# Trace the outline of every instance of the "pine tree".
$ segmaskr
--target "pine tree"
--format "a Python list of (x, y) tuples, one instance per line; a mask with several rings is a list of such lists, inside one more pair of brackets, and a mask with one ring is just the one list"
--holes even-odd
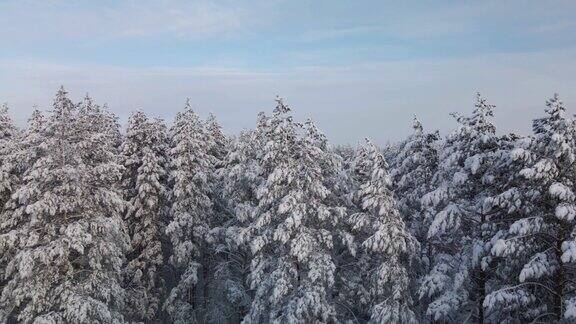
[[(26, 182), (25, 175), (34, 165), (39, 158), (43, 156), (46, 150), (42, 145), (45, 141), (47, 122), (44, 116), (39, 110), (35, 109), (29, 119), (26, 130), (12, 140), (7, 146), (10, 150), (4, 157), (3, 163), (6, 173), (6, 178), (8, 181), (6, 187), (9, 188), (10, 193), (14, 192)], [(12, 211), (17, 207), (18, 201), (8, 196), (4, 206), (6, 210)]]
[(485, 99), (478, 94), (474, 111), (471, 117), (455, 116), (460, 127), (448, 137), (441, 152), (438, 169), (433, 178), (435, 189), (423, 197), (422, 203), (430, 208), (434, 215), (428, 231), (428, 239), (432, 247), (433, 258), (430, 272), (424, 279), (420, 288), (420, 297), (431, 302), (428, 306), (427, 315), (434, 320), (451, 320), (456, 321), (472, 317), (481, 324), (485, 319), (483, 304), (492, 275), (490, 271), (490, 241), (496, 229), (491, 221), (490, 215), (485, 213), (483, 209), (484, 200), (490, 195), (489, 189), (494, 178), (492, 165), (500, 144), (491, 120), (494, 106), (487, 104)]
[(82, 131), (90, 136), (84, 139), (87, 146), (84, 151), (94, 155), (87, 158), (92, 159), (98, 162), (103, 158), (97, 155), (105, 155), (116, 154), (110, 156), (111, 159), (118, 158), (117, 154), (121, 137), (120, 126), (118, 122), (118, 118), (112, 113), (107, 110), (106, 106), (102, 107), (96, 104), (87, 93), (79, 109), (79, 115)]
[[(222, 168), (219, 173), (222, 180), (222, 197), (224, 204), (223, 208), (227, 217), (221, 226), (213, 229), (217, 241), (215, 250), (222, 256), (216, 264), (214, 283), (216, 287), (214, 291), (220, 292), (220, 298), (214, 300), (215, 310), (211, 316), (217, 323), (223, 317), (239, 322), (246, 314), (252, 302), (252, 298), (250, 288), (247, 284), (251, 257), (250, 247), (251, 237), (249, 228), (258, 207), (257, 190), (264, 180), (260, 175), (260, 162), (261, 152), (264, 145), (263, 126), (255, 129), (242, 132), (231, 144)], [(260, 123), (265, 119), (260, 114)]]
[[(16, 189), (20, 180), (19, 166), (21, 165), (16, 152), (19, 152), (20, 137), (13, 123), (8, 111), (8, 106), (5, 104), (0, 107), (0, 217), (10, 207), (8, 203), (12, 194)], [(0, 274), (5, 273), (6, 265), (11, 259), (0, 257)], [(4, 286), (4, 282), (3, 277), (0, 277), (0, 291)]]
[(150, 121), (143, 112), (136, 112), (130, 117), (125, 140), (122, 147), (123, 164), (125, 168), (124, 185), (129, 206), (125, 218), (131, 240), (131, 251), (128, 255), (125, 270), (125, 278), (128, 297), (127, 309), (132, 319), (140, 321), (152, 321), (158, 318), (160, 308), (165, 286), (163, 278), (164, 256), (163, 240), (167, 203), (166, 174), (166, 130), (162, 121)]
[(332, 300), (335, 266), (332, 255), (333, 239), (330, 230), (342, 215), (342, 210), (329, 204), (331, 193), (325, 182), (323, 166), (326, 166), (325, 154), (319, 146), (313, 144), (316, 137), (313, 130), (309, 128), (306, 136), (299, 136), (300, 125), (294, 122), (289, 113), (290, 109), (279, 98), (272, 117), (261, 117), (261, 124), (265, 143), (260, 162), (259, 177), (266, 179), (257, 190), (258, 207), (247, 230), (251, 236), (251, 250), (253, 257), (250, 276), (251, 288), (255, 290), (255, 296), (245, 322), (277, 321), (290, 322), (308, 322), (312, 321), (327, 322), (335, 318), (335, 308)]
[(431, 216), (421, 202), (420, 197), (433, 190), (432, 179), (438, 166), (438, 146), (439, 136), (438, 132), (432, 133), (424, 133), (421, 122), (414, 116), (413, 126), (414, 132), (406, 140), (402, 142), (391, 166), (391, 174), (395, 195), (398, 199), (398, 209), (402, 217), (413, 234), (421, 244), (422, 252), (420, 259), (423, 270), (429, 271), (428, 267), (431, 252), (427, 243), (427, 232), (431, 222)]
[(18, 180), (15, 174), (17, 166), (15, 161), (9, 158), (13, 151), (17, 149), (18, 139), (20, 134), (13, 122), (9, 114), (9, 110), (7, 104), (3, 104), (0, 108), (0, 210), (3, 210), (11, 195), (14, 190), (15, 183)]
[(0, 299), (0, 307), (7, 312), (3, 315), (24, 322), (74, 322), (83, 323), (95, 321), (109, 323), (122, 321), (123, 317), (119, 311), (123, 308), (124, 292), (120, 284), (120, 273), (124, 252), (127, 248), (127, 240), (120, 215), (125, 205), (116, 185), (121, 176), (121, 167), (113, 159), (91, 160), (86, 150), (89, 146), (85, 139), (95, 136), (89, 131), (84, 131), (78, 111), (78, 107), (69, 100), (65, 91), (61, 88), (57, 93), (45, 136), (39, 146), (42, 151), (34, 165), (25, 173), (23, 185), (13, 195), (14, 209), (4, 213), (0, 227), (0, 255), (11, 258), (5, 272), (6, 283)]
[(366, 145), (360, 148), (355, 159), (353, 169), (354, 190), (352, 198), (353, 207), (348, 222), (353, 235), (351, 239), (357, 242), (351, 250), (354, 260), (348, 275), (348, 281), (343, 288), (352, 291), (346, 296), (348, 307), (357, 313), (355, 316), (357, 320), (378, 323), (414, 323), (417, 318), (412, 308), (412, 299), (410, 291), (411, 278), (408, 270), (418, 248), (418, 243), (406, 227), (396, 207), (396, 203), (391, 188), (391, 178), (387, 170), (387, 164), (383, 156), (375, 145), (368, 141)]
[(508, 155), (513, 173), (509, 182), (502, 188), (502, 192), (489, 201), (490, 206), (507, 211), (510, 225), (496, 242), (490, 251), (509, 267), (512, 281), (506, 286), (488, 295), (484, 304), (488, 310), (500, 312), (502, 318), (517, 316), (522, 319), (547, 321), (576, 319), (576, 297), (574, 293), (574, 262), (576, 258), (574, 252), (574, 218), (576, 214), (575, 197), (573, 191), (576, 173), (575, 154), (576, 136), (574, 120), (565, 116), (565, 108), (557, 95), (547, 102), (546, 116), (533, 122), (533, 136), (519, 141)]
[(517, 277), (524, 264), (521, 258), (501, 257), (494, 253), (496, 248), (500, 245), (499, 240), (506, 238), (509, 227), (520, 217), (522, 212), (523, 198), (520, 191), (526, 182), (519, 172), (532, 162), (530, 154), (524, 154), (525, 150), (519, 148), (526, 148), (530, 141), (530, 137), (519, 137), (515, 135), (510, 135), (502, 138), (500, 152), (494, 162), (493, 168), (498, 171), (492, 185), (493, 190), (484, 202), (484, 210), (491, 215), (492, 221), (498, 223), (500, 230), (495, 232), (491, 240), (492, 254), (494, 261), (492, 265), (497, 281), (492, 283), (491, 291), (484, 300), (485, 313), (490, 314), (490, 319), (494, 321), (511, 322), (517, 321), (528, 322), (536, 318), (533, 314), (542, 312), (542, 307), (535, 304), (536, 297), (525, 289), (509, 289), (512, 283), (517, 281)]
[(14, 124), (12, 119), (9, 114), (9, 108), (7, 104), (2, 104), (0, 107), (0, 140), (4, 141), (9, 139), (17, 135), (18, 131)]
[(173, 255), (169, 258), (177, 272), (177, 283), (170, 293), (165, 303), (165, 307), (174, 322), (181, 323), (203, 321), (206, 304), (204, 285), (207, 283), (200, 281), (201, 270), (204, 264), (207, 236), (211, 228), (212, 206), (210, 195), (212, 191), (209, 176), (212, 171), (211, 159), (209, 155), (209, 147), (204, 124), (192, 109), (189, 100), (183, 112), (178, 113), (170, 133), (171, 137), (170, 158), (170, 180), (172, 188), (171, 201), (171, 220), (166, 230), (173, 247)]
[(239, 242), (236, 229), (238, 224), (234, 214), (235, 204), (240, 203), (236, 198), (246, 189), (236, 176), (243, 178), (244, 174), (236, 174), (231, 168), (240, 168), (239, 154), (252, 153), (243, 151), (246, 138), (243, 133), (237, 141), (231, 141), (223, 134), (222, 129), (214, 115), (210, 114), (205, 123), (206, 134), (208, 143), (208, 154), (211, 160), (211, 170), (209, 180), (212, 184), (209, 196), (212, 203), (212, 214), (210, 234), (208, 235), (206, 256), (204, 260), (203, 272), (205, 285), (205, 296), (207, 300), (205, 321), (210, 322), (239, 322), (244, 316), (251, 302), (246, 283), (247, 279), (247, 269), (249, 265), (249, 254), (245, 244)]
[(47, 124), (46, 118), (42, 112), (35, 108), (28, 121), (27, 128), (19, 138), (16, 147), (9, 158), (16, 167), (16, 172), (19, 184), (22, 182), (24, 173), (31, 168), (45, 150), (40, 146), (45, 140)]
[(215, 165), (219, 166), (226, 157), (227, 153), (228, 140), (222, 131), (222, 128), (212, 113), (207, 117), (205, 129), (206, 129), (206, 133), (209, 143), (208, 153), (215, 158)]

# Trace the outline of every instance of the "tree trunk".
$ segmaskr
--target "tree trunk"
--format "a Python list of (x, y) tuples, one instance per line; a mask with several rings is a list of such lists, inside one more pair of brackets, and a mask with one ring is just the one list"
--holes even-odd
[(208, 311), (209, 297), (209, 279), (211, 269), (211, 265), (210, 261), (206, 256), (205, 259), (205, 265), (203, 270), (204, 282), (204, 293), (203, 291), (204, 299), (204, 309)]
[(564, 281), (564, 266), (561, 260), (562, 252), (562, 243), (564, 239), (564, 229), (561, 227), (556, 243), (555, 252), (557, 261), (559, 266), (555, 278), (555, 283), (554, 308), (554, 312), (558, 320), (561, 320), (563, 317), (563, 303)]
[[(485, 319), (485, 316), (483, 307), (483, 303), (486, 296), (486, 272), (482, 269), (482, 265), (480, 263), (477, 276), (477, 296), (478, 318), (478, 323), (483, 324)], [(481, 212), (481, 224), (479, 229), (481, 230), (481, 226), (486, 222), (486, 216)], [(484, 234), (481, 234), (480, 237), (485, 243), (487, 239)]]
[(478, 301), (477, 299), (478, 305), (478, 323), (483, 324), (484, 322), (484, 315), (483, 304), (486, 294), (486, 276), (485, 272), (481, 269), (479, 270), (478, 279)]
[[(206, 294), (208, 289), (207, 287), (208, 283), (206, 279), (209, 271), (207, 261), (207, 257), (205, 253), (201, 253), (198, 258), (201, 263), (202, 264), (198, 270), (197, 277), (197, 282), (194, 289), (195, 297), (195, 308), (194, 308), (198, 321), (202, 323), (205, 322), (206, 317), (207, 305), (207, 296)], [(204, 250), (204, 247), (201, 249)]]

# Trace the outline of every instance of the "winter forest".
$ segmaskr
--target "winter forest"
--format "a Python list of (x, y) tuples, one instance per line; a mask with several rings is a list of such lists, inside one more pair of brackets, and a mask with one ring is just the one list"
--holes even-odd
[(9, 323), (495, 323), (576, 322), (576, 125), (557, 95), (543, 102), (542, 117), (533, 121), (532, 134), (499, 134), (493, 124), (496, 108), (480, 95), (461, 114), (453, 114), (458, 126), (445, 136), (426, 128), (414, 117), (411, 136), (398, 143), (379, 148), (368, 139), (356, 147), (331, 145), (312, 120), (293, 120), (290, 106), (279, 97), (269, 111), (254, 116), (254, 128), (226, 137), (214, 115), (202, 120), (188, 100), (170, 124), (137, 110), (123, 126), (111, 110), (88, 97), (76, 104), (62, 87), (56, 94), (51, 109), (33, 112), (24, 130), (13, 124), (7, 104), (0, 110), (0, 320)]

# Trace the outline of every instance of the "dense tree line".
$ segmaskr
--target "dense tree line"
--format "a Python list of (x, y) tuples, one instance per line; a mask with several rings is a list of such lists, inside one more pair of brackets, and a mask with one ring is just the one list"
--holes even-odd
[(531, 322), (576, 321), (576, 126), (557, 95), (547, 101), (544, 116), (533, 121), (532, 135), (499, 134), (492, 121), (495, 107), (479, 95), (470, 116), (454, 115), (458, 126), (446, 136), (426, 131), (415, 116), (411, 136), (382, 150), (368, 140), (355, 147), (333, 147), (312, 121), (295, 121), (287, 104), (279, 97), (271, 114), (259, 113), (255, 127), (232, 137), (225, 136), (213, 115), (201, 120), (188, 101), (170, 126), (139, 111), (132, 114), (124, 130), (113, 113), (87, 96), (81, 103), (73, 103), (64, 89), (58, 90), (50, 112), (33, 111), (25, 130), (14, 126), (6, 105), (0, 108), (0, 316), (2, 322), (49, 323), (93, 323), (156, 322), (193, 323), (390, 323)]

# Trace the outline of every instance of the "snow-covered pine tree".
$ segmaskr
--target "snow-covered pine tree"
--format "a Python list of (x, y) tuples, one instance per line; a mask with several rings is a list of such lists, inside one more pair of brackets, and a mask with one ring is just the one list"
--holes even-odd
[(252, 323), (275, 321), (288, 322), (327, 322), (335, 318), (335, 307), (332, 297), (333, 293), (335, 265), (332, 254), (333, 240), (331, 230), (342, 215), (342, 209), (330, 205), (331, 193), (326, 183), (325, 172), (333, 173), (333, 170), (322, 170), (330, 164), (326, 159), (326, 154), (316, 142), (318, 137), (309, 128), (306, 135), (300, 135), (302, 127), (293, 121), (288, 108), (279, 97), (273, 116), (260, 118), (265, 143), (260, 162), (259, 177), (265, 179), (257, 190), (258, 207), (253, 220), (247, 229), (251, 236), (251, 251), (253, 255), (250, 277), (251, 288), (255, 290), (255, 296), (245, 322)]
[(395, 200), (391, 188), (391, 178), (387, 170), (388, 166), (382, 154), (377, 147), (367, 140), (366, 144), (359, 149), (354, 162), (352, 178), (354, 182), (352, 199), (353, 207), (348, 221), (352, 235), (351, 239), (357, 242), (351, 250), (355, 260), (346, 266), (352, 268), (348, 273), (348, 281), (342, 288), (351, 291), (347, 296), (350, 309), (357, 313), (354, 318), (359, 321), (368, 321), (376, 323), (414, 323), (418, 319), (412, 308), (412, 297), (410, 291), (411, 280), (409, 270), (412, 259), (417, 255), (418, 243), (409, 231), (397, 209)]
[(204, 124), (193, 110), (188, 99), (183, 112), (178, 113), (170, 132), (170, 183), (172, 188), (171, 199), (170, 223), (167, 227), (166, 232), (173, 244), (173, 254), (170, 258), (171, 263), (176, 269), (176, 285), (169, 294), (164, 306), (173, 321), (177, 323), (202, 322), (205, 316), (206, 306), (204, 272), (201, 272), (206, 254), (206, 239), (211, 227), (211, 220), (213, 216), (210, 194), (212, 190), (209, 178), (212, 168), (211, 158), (209, 154), (209, 145)]
[[(16, 156), (16, 152), (19, 152), (20, 136), (15, 127), (9, 114), (9, 110), (6, 103), (0, 107), (0, 220), (5, 210), (9, 208), (8, 203), (12, 194), (17, 187), (20, 179), (19, 167), (20, 163)], [(5, 271), (7, 262), (9, 262), (9, 258), (2, 258), (0, 255), (0, 290), (3, 289), (4, 281), (1, 275)]]
[(249, 225), (254, 220), (258, 206), (257, 189), (266, 181), (261, 170), (261, 161), (266, 140), (264, 132), (268, 117), (261, 113), (258, 118), (258, 125), (256, 129), (245, 131), (244, 130), (234, 142), (225, 161), (225, 168), (223, 171), (226, 182), (223, 188), (223, 195), (231, 212), (234, 216), (228, 228), (229, 236), (230, 240), (236, 242), (236, 245), (250, 245), (250, 240)]
[(455, 116), (460, 127), (447, 138), (440, 154), (438, 169), (433, 179), (435, 189), (422, 198), (422, 203), (430, 208), (434, 215), (428, 231), (428, 240), (432, 247), (431, 269), (420, 285), (419, 293), (422, 300), (430, 302), (426, 314), (433, 320), (460, 321), (470, 317), (481, 324), (485, 319), (483, 303), (491, 277), (490, 268), (490, 241), (495, 231), (490, 215), (485, 213), (482, 208), (485, 197), (490, 196), (489, 189), (494, 178), (491, 167), (500, 143), (495, 133), (495, 128), (490, 119), (493, 115), (494, 106), (487, 104), (485, 99), (478, 94), (473, 114), (469, 117)]
[(531, 155), (525, 153), (531, 141), (531, 137), (519, 137), (514, 134), (501, 138), (500, 152), (494, 162), (493, 168), (498, 171), (493, 182), (491, 195), (484, 200), (484, 211), (490, 215), (492, 221), (498, 223), (499, 230), (495, 232), (490, 244), (492, 248), (491, 254), (495, 257), (492, 266), (496, 279), (491, 286), (491, 292), (485, 297), (484, 304), (485, 312), (489, 320), (507, 323), (512, 323), (516, 321), (529, 322), (533, 320), (542, 313), (544, 305), (536, 305), (537, 298), (530, 289), (521, 289), (527, 287), (515, 287), (518, 276), (526, 261), (521, 258), (502, 255), (495, 253), (501, 244), (497, 242), (509, 236), (509, 229), (512, 224), (522, 217), (522, 212), (529, 212), (530, 208), (524, 209), (527, 205), (522, 194), (528, 184), (519, 172), (533, 163)]
[(557, 95), (547, 101), (546, 116), (533, 122), (533, 136), (520, 141), (508, 156), (514, 167), (509, 169), (516, 171), (500, 195), (493, 197), (489, 202), (492, 206), (507, 210), (511, 223), (502, 236), (492, 247), (492, 254), (508, 262), (513, 261), (510, 266), (513, 275), (508, 285), (488, 295), (484, 304), (488, 311), (498, 311), (502, 318), (518, 315), (519, 319), (546, 321), (563, 320), (574, 321), (576, 317), (576, 304), (574, 263), (576, 259), (576, 250), (574, 220), (576, 213), (575, 196), (573, 192), (576, 174), (576, 130), (573, 118), (565, 116), (565, 108)]
[(414, 116), (413, 125), (414, 132), (400, 144), (398, 152), (391, 165), (391, 172), (393, 189), (398, 202), (398, 210), (412, 233), (420, 243), (422, 250), (420, 258), (422, 270), (428, 271), (429, 260), (431, 251), (428, 249), (427, 238), (428, 229), (432, 220), (429, 214), (421, 203), (421, 197), (434, 189), (431, 184), (438, 165), (438, 148), (439, 136), (438, 132), (430, 133), (425, 133), (420, 121)]
[(10, 257), (4, 276), (6, 283), (0, 299), (0, 308), (4, 310), (3, 319), (12, 318), (22, 322), (71, 322), (82, 323), (95, 322), (110, 323), (124, 321), (120, 311), (123, 307), (124, 291), (120, 284), (120, 275), (124, 252), (129, 247), (121, 217), (124, 204), (116, 185), (120, 179), (122, 167), (112, 159), (104, 159), (97, 162), (83, 159), (89, 155), (84, 151), (88, 146), (84, 140), (95, 135), (83, 130), (77, 106), (70, 101), (65, 90), (61, 89), (57, 93), (46, 131), (38, 148), (42, 151), (34, 165), (24, 174), (24, 184), (13, 194), (14, 210), (4, 213), (0, 226), (0, 255)]
[[(410, 274), (413, 279), (413, 285), (412, 290), (418, 290), (419, 280), (430, 271), (430, 261), (433, 257), (431, 247), (427, 239), (427, 233), (434, 215), (427, 210), (421, 203), (421, 196), (433, 190), (432, 181), (438, 165), (438, 152), (440, 137), (439, 132), (425, 133), (421, 122), (414, 116), (412, 128), (414, 132), (398, 145), (397, 154), (391, 158), (391, 172), (393, 190), (397, 199), (399, 212), (411, 232), (420, 244), (420, 249), (417, 261), (411, 268)], [(421, 303), (417, 303), (413, 310), (420, 316), (426, 309), (420, 309)]]
[(222, 322), (222, 318), (226, 318), (233, 322), (239, 322), (244, 318), (251, 304), (252, 299), (250, 288), (247, 284), (251, 257), (250, 247), (251, 239), (249, 227), (256, 214), (258, 203), (256, 191), (264, 180), (261, 176), (260, 158), (265, 143), (263, 134), (265, 117), (260, 113), (259, 118), (259, 126), (255, 129), (241, 132), (237, 138), (231, 142), (229, 152), (224, 161), (223, 168), (219, 170), (220, 178), (222, 182), (222, 196), (225, 213), (228, 217), (221, 226), (213, 228), (213, 236), (217, 237), (215, 249), (220, 257), (216, 264), (214, 275), (214, 291), (220, 293), (220, 298), (214, 298), (213, 302), (214, 306), (210, 316), (210, 320)]
[(226, 157), (227, 153), (227, 149), (229, 142), (228, 140), (222, 131), (222, 128), (213, 114), (209, 114), (208, 118), (206, 119), (205, 126), (206, 133), (209, 143), (208, 153), (216, 159), (215, 163), (217, 166), (221, 166), (222, 162)]
[(353, 160), (356, 152), (356, 148), (353, 146), (349, 144), (345, 145), (339, 145), (334, 147), (334, 153), (340, 156), (341, 160), (345, 162), (349, 162)]
[[(205, 127), (204, 127), (207, 144), (207, 152), (210, 159), (210, 169), (208, 181), (211, 185), (209, 196), (213, 206), (213, 213), (211, 221), (211, 228), (221, 228), (228, 218), (225, 214), (225, 204), (222, 196), (226, 180), (222, 179), (224, 173), (219, 171), (224, 167), (229, 147), (229, 140), (223, 133), (220, 125), (213, 114), (210, 114), (205, 122)], [(205, 268), (208, 272), (212, 266)]]
[[(21, 136), (16, 137), (10, 146), (10, 151), (5, 157), (3, 162), (8, 175), (10, 191), (14, 192), (26, 182), (25, 174), (46, 151), (42, 145), (45, 141), (47, 121), (43, 114), (39, 110), (35, 109), (28, 121), (27, 128), (21, 134)], [(18, 207), (18, 201), (10, 197), (4, 205), (7, 212), (11, 212)]]
[(158, 319), (159, 311), (165, 291), (165, 286), (163, 277), (164, 259), (163, 241), (165, 226), (167, 206), (166, 171), (166, 153), (167, 147), (166, 128), (161, 120), (151, 121), (143, 112), (139, 111), (129, 117), (127, 130), (124, 142), (122, 146), (122, 160), (125, 168), (124, 179), (125, 198), (128, 202), (128, 209), (125, 215), (125, 220), (131, 240), (131, 251), (127, 256), (127, 262), (124, 273), (128, 299), (127, 303), (126, 312), (132, 320), (143, 321), (153, 321)]
[(246, 244), (240, 241), (238, 230), (239, 221), (235, 216), (235, 210), (237, 206), (247, 202), (242, 201), (250, 187), (245, 187), (245, 178), (248, 171), (242, 169), (249, 166), (247, 159), (252, 158), (260, 148), (254, 141), (254, 131), (242, 132), (239, 138), (232, 142), (223, 134), (221, 127), (214, 116), (210, 114), (206, 121), (206, 134), (209, 144), (208, 154), (211, 159), (212, 169), (209, 180), (212, 184), (209, 196), (212, 202), (213, 214), (211, 221), (211, 229), (208, 237), (207, 256), (204, 260), (204, 279), (207, 284), (206, 289), (207, 306), (205, 320), (209, 322), (222, 322), (235, 323), (240, 321), (246, 313), (251, 301), (247, 284), (247, 270), (250, 264), (249, 251)]
[(10, 159), (10, 155), (16, 150), (18, 143), (19, 132), (15, 126), (9, 114), (8, 104), (4, 104), (0, 106), (0, 211), (4, 210), (4, 206), (10, 197), (15, 188), (15, 182), (17, 182), (16, 170), (17, 166), (17, 161)]
[[(363, 281), (362, 272), (367, 268), (366, 257), (361, 251), (362, 243), (367, 237), (360, 227), (355, 224), (352, 215), (359, 211), (359, 207), (356, 194), (361, 182), (367, 181), (367, 176), (361, 172), (361, 168), (357, 168), (360, 156), (364, 155), (366, 147), (362, 145), (353, 153), (345, 152), (341, 171), (339, 175), (336, 193), (346, 210), (346, 214), (334, 232), (336, 237), (334, 250), (336, 265), (335, 303), (337, 307), (338, 322), (367, 322), (370, 317), (370, 308), (368, 295), (366, 287), (368, 283)], [(341, 150), (337, 148), (338, 155), (343, 158)]]
[(17, 135), (18, 131), (9, 113), (9, 106), (5, 103), (0, 106), (0, 140), (4, 141), (9, 139)]
[(46, 135), (47, 121), (43, 113), (39, 110), (35, 109), (28, 120), (26, 129), (22, 132), (22, 136), (18, 138), (18, 142), (15, 148), (8, 157), (15, 168), (19, 184), (24, 180), (23, 175), (26, 170), (30, 169), (45, 150), (39, 145), (45, 141), (44, 136)]
[[(85, 138), (86, 145), (92, 145), (83, 150), (92, 155), (87, 157), (88, 160), (95, 160), (97, 163), (102, 158), (118, 158), (119, 146), (121, 139), (121, 133), (118, 119), (113, 113), (109, 112), (106, 106), (102, 107), (96, 104), (87, 93), (79, 109), (79, 115), (82, 131), (90, 134), (90, 138)], [(100, 157), (97, 155), (109, 155), (113, 155), (108, 157)]]

